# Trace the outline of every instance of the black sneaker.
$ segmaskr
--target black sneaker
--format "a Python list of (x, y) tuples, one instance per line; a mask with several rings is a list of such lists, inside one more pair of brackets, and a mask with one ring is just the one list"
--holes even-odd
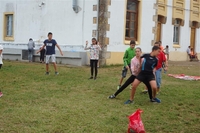
[(96, 77), (94, 77), (94, 80), (96, 80)]
[(115, 97), (115, 95), (113, 94), (109, 96), (108, 99), (114, 99)]
[(49, 72), (46, 72), (45, 75), (49, 75)]
[(93, 77), (88, 78), (91, 79), (93, 79)]
[(59, 73), (57, 72), (55, 72), (55, 75), (59, 75)]

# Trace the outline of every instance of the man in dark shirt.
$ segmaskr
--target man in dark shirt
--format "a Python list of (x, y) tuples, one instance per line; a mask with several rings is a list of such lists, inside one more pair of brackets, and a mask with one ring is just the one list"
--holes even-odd
[(57, 40), (52, 39), (52, 34), (50, 31), (48, 34), (48, 40), (47, 38), (44, 42), (44, 45), (42, 47), (38, 52), (37, 50), (37, 54), (46, 47), (46, 75), (49, 75), (49, 61), (51, 57), (51, 60), (54, 66), (55, 72), (56, 75), (60, 74), (57, 72), (56, 60), (55, 53), (55, 45), (59, 50), (61, 55), (63, 56), (63, 54), (59, 46), (56, 41)]
[(157, 87), (156, 84), (155, 77), (154, 73), (156, 65), (157, 65), (158, 59), (156, 57), (160, 52), (160, 48), (158, 46), (155, 46), (152, 48), (152, 52), (149, 54), (143, 54), (145, 55), (141, 56), (141, 60), (143, 57), (143, 60), (141, 64), (141, 70), (140, 72), (134, 81), (132, 87), (131, 96), (130, 94), (130, 99), (125, 102), (125, 104), (129, 104), (133, 103), (133, 101), (135, 93), (137, 87), (140, 83), (145, 81), (149, 82), (153, 91), (153, 99), (152, 97), (151, 102), (156, 102), (160, 103), (161, 101), (157, 98), (156, 97), (156, 91)]

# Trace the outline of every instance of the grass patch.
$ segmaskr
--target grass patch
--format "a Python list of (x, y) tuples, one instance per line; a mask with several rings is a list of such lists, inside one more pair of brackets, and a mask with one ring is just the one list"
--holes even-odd
[[(128, 121), (127, 116), (129, 115), (139, 108), (143, 110), (142, 119), (147, 133), (198, 133), (200, 129), (199, 125), (200, 121), (200, 108), (199, 104), (200, 96), (200, 81), (186, 81), (173, 78), (163, 74), (162, 86), (160, 95), (158, 97), (162, 100), (162, 104), (153, 104), (149, 102), (147, 94), (139, 94), (144, 87), (142, 83), (137, 89), (134, 105), (125, 105), (123, 104), (129, 97), (130, 92), (129, 87), (114, 100), (108, 100), (107, 97), (115, 92), (121, 73), (122, 66), (113, 66), (100, 68), (98, 77), (96, 81), (92, 80), (88, 80), (90, 73), (89, 67), (69, 67), (61, 65), (58, 67), (60, 75), (56, 76), (54, 75), (53, 66), (50, 66), (51, 71), (49, 76), (45, 75), (45, 65), (37, 63), (30, 63), (11, 61), (4, 61), (4, 65), (0, 72), (0, 87), (4, 95), (0, 100), (0, 132), (5, 133), (30, 133), (35, 132), (50, 133), (74, 133), (78, 132), (91, 133), (126, 133), (128, 126)], [(176, 74), (182, 73), (192, 75), (200, 75), (199, 64), (198, 62), (185, 64), (179, 64), (179, 62), (170, 62), (170, 68), (168, 72)]]

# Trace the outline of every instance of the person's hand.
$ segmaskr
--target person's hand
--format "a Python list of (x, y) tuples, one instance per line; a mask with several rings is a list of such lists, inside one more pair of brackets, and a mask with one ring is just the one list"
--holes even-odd
[(63, 52), (61, 52), (60, 53), (63, 57)]
[(164, 70), (167, 71), (168, 69), (167, 65), (165, 68), (164, 66)]
[(39, 52), (40, 51), (35, 52), (38, 54)]
[(126, 67), (127, 71), (129, 68), (128, 64)]
[(86, 47), (88, 45), (88, 41), (86, 41)]

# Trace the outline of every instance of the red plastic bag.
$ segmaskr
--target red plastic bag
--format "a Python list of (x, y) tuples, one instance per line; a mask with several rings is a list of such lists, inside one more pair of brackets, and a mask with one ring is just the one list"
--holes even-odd
[(145, 133), (145, 131), (143, 123), (141, 119), (140, 115), (143, 111), (139, 109), (137, 111), (136, 109), (136, 113), (135, 111), (132, 115), (129, 116), (129, 120), (128, 133)]

